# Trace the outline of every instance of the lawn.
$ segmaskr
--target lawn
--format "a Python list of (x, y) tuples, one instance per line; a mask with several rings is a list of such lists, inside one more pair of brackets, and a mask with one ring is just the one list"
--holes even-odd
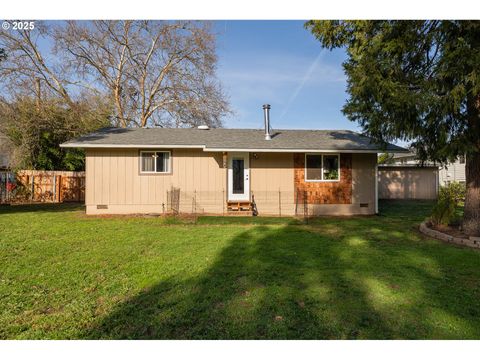
[(420, 339), (480, 338), (480, 251), (457, 247), (426, 238), (417, 231), (418, 224), (429, 214), (432, 204), (427, 202), (383, 202), (380, 209), (382, 216), (343, 218), (323, 218), (312, 220), (307, 224), (294, 219), (262, 218), (199, 218), (197, 225), (184, 220), (132, 217), (97, 218), (84, 216), (81, 206), (20, 206), (0, 208), (0, 339), (112, 338), (205, 339), (387, 339), (407, 338)]

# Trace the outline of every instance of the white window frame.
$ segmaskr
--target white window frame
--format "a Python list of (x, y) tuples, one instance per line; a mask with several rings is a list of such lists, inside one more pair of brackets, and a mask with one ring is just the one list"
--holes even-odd
[[(340, 153), (325, 153), (321, 154), (317, 153), (305, 153), (304, 164), (305, 171), (304, 179), (305, 177), (305, 182), (340, 182), (341, 178), (341, 170), (340, 157)], [(309, 156), (310, 155), (321, 156), (321, 175), (322, 179), (318, 180), (312, 179), (307, 179), (307, 156)], [(338, 160), (338, 179), (323, 179), (324, 171), (323, 173), (324, 156), (337, 156)]]
[[(139, 160), (140, 174), (171, 174), (171, 151), (159, 150), (144, 150), (140, 152)], [(168, 171), (164, 172), (158, 172), (156, 171), (157, 163), (155, 159), (154, 166), (155, 170), (153, 171), (142, 171), (142, 159), (143, 153), (153, 153), (151, 152), (155, 153), (155, 157), (157, 157), (157, 153), (167, 153), (169, 154), (168, 163)]]

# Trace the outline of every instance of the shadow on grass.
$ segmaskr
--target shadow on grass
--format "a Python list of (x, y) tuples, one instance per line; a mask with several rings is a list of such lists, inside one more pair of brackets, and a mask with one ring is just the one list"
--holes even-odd
[(255, 216), (257, 217), (249, 216), (199, 216), (197, 220), (197, 224), (202, 225), (300, 225), (305, 223), (305, 219), (301, 218), (285, 217), (273, 217)]
[(42, 203), (10, 205), (4, 204), (0, 205), (0, 214), (24, 213), (37, 212), (59, 212), (80, 210), (84, 210), (85, 208), (84, 204), (75, 202), (69, 203)]
[(281, 226), (255, 226), (234, 237), (215, 262), (205, 273), (196, 278), (171, 277), (120, 304), (110, 313), (78, 336), (79, 338), (148, 339), (331, 339), (452, 338), (464, 338), (480, 336), (478, 301), (479, 282), (477, 278), (471, 278), (472, 265), (458, 275), (448, 270), (456, 263), (445, 259), (449, 252), (457, 256), (461, 255), (464, 263), (473, 264), (480, 259), (478, 253), (440, 246), (435, 243), (416, 243), (403, 232), (379, 227), (374, 218), (364, 229), (348, 221), (340, 230), (336, 224), (326, 223), (317, 227), (289, 225)]

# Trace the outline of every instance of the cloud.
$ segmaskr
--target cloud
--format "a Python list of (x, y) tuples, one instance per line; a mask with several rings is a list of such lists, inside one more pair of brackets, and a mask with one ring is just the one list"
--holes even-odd
[(291, 105), (295, 100), (307, 82), (311, 79), (312, 75), (321, 59), (323, 52), (320, 52), (318, 56), (313, 61), (310, 66), (305, 73), (304, 77), (303, 77), (298, 85), (288, 100), (279, 118), (280, 123), (288, 111)]
[(305, 76), (305, 71), (311, 67), (312, 61), (316, 61), (317, 66), (311, 73), (312, 83), (339, 82), (345, 81), (345, 76), (342, 69), (329, 63), (324, 60), (323, 55), (315, 58), (278, 53), (278, 54), (261, 55), (255, 54), (244, 54), (240, 57), (227, 58), (222, 60), (219, 67), (219, 75), (221, 79), (228, 82), (233, 81), (240, 81), (270, 84), (274, 86), (278, 84), (287, 84), (296, 83)]
[[(219, 78), (230, 92), (241, 100), (260, 98), (272, 98), (282, 102), (286, 100), (291, 91), (291, 87), (296, 85), (305, 78), (307, 71), (309, 76), (308, 81), (310, 86), (319, 86), (334, 83), (345, 83), (345, 76), (341, 68), (332, 65), (325, 61), (321, 55), (314, 58), (303, 56), (294, 56), (280, 53), (266, 55), (244, 54), (240, 57), (224, 58), (219, 65), (218, 74)], [(312, 59), (315, 63), (315, 67), (312, 67)]]
[[(310, 56), (287, 53), (269, 53), (258, 54), (254, 52), (236, 52), (221, 55), (217, 74), (229, 95), (235, 115), (225, 120), (227, 126), (238, 127), (241, 123), (241, 127), (256, 127), (261, 125), (261, 105), (268, 102), (273, 106), (276, 111), (281, 112), (281, 117), (285, 116), (297, 101), (300, 93), (308, 88), (310, 94), (317, 94), (321, 96), (323, 92), (327, 92), (334, 88), (343, 93), (346, 79), (342, 69), (337, 62), (333, 63), (321, 54), (316, 56)], [(276, 118), (279, 124), (280, 118)]]

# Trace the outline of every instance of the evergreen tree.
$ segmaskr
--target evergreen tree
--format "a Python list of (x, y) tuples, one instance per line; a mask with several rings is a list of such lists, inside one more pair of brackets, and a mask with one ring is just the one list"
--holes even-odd
[(466, 154), (466, 197), (463, 224), (464, 231), (469, 234), (480, 234), (480, 21), (308, 21), (306, 26), (325, 48), (346, 48), (347, 58), (343, 65), (348, 79), (347, 90), (350, 96), (342, 110), (350, 120), (358, 122), (368, 135), (381, 142), (399, 139), (411, 142), (420, 159), (444, 163), (455, 160), (459, 155)]

